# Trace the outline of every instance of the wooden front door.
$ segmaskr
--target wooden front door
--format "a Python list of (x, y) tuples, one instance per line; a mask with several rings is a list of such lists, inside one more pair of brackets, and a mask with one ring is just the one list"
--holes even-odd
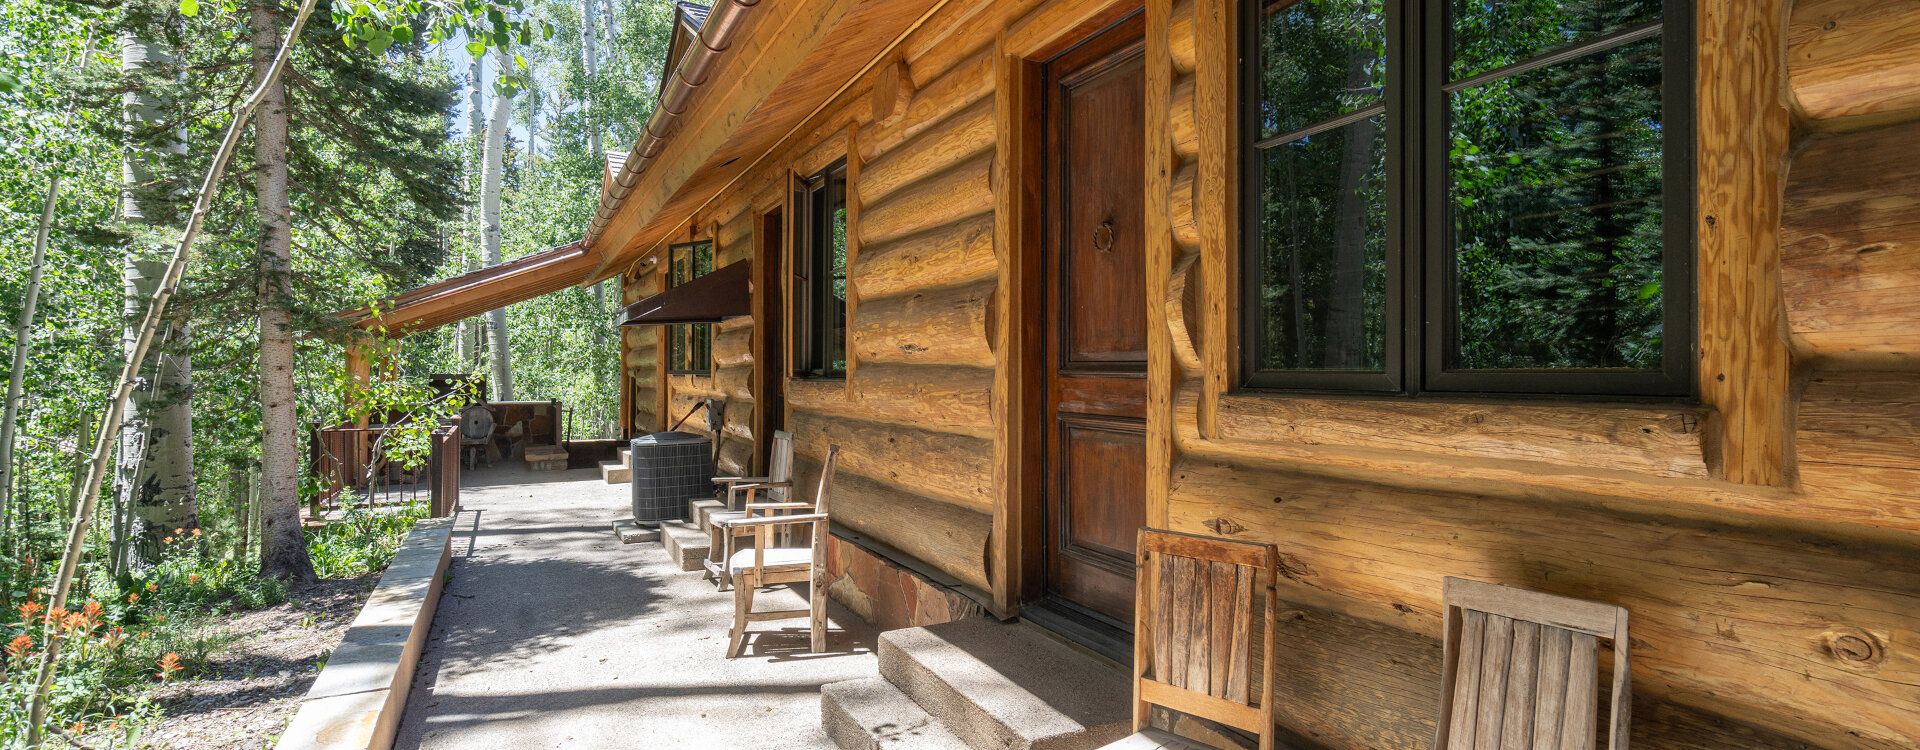
[(1044, 70), (1047, 202), (1045, 211), (1047, 300), (1045, 552), (1043, 561), (1048, 605), (1131, 631), (1136, 536), (1145, 519), (1145, 404), (1147, 328), (1144, 232), (1144, 72), (1141, 16), (1136, 15), (1101, 32), (1047, 63)]

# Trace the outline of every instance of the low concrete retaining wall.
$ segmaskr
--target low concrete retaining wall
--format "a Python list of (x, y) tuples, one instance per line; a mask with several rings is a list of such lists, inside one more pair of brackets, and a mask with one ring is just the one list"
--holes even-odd
[(452, 517), (417, 521), (361, 611), (329, 658), (276, 747), (280, 750), (386, 750), (392, 744), (407, 697), (408, 690), (440, 596), (450, 555)]

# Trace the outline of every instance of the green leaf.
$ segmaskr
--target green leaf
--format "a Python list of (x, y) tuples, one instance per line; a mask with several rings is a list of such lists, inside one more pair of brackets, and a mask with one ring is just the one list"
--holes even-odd
[(195, 0), (180, 0), (179, 9), (182, 15), (190, 17), (196, 17), (199, 11), (199, 3)]
[(390, 37), (395, 41), (403, 44), (410, 43), (413, 38), (413, 33), (410, 27), (403, 25), (395, 25), (390, 32)]
[(555, 27), (549, 22), (542, 21), (542, 41), (550, 40), (555, 35)]
[(369, 41), (369, 45), (372, 51), (376, 54), (384, 53), (392, 44), (394, 40), (392, 34), (386, 31), (381, 31), (373, 35)]
[(16, 75), (8, 71), (0, 70), (0, 93), (9, 93), (24, 90), (26, 86), (24, 81)]
[(468, 42), (465, 46), (466, 51), (473, 57), (478, 58), (484, 55), (486, 48), (486, 44), (476, 41)]
[(1649, 282), (1641, 287), (1638, 291), (1637, 296), (1638, 300), (1646, 300), (1651, 298), (1661, 292), (1661, 286), (1659, 282)]
[(525, 70), (529, 68), (529, 65), (527, 61), (523, 56), (515, 55), (513, 59), (516, 65), (520, 69)]

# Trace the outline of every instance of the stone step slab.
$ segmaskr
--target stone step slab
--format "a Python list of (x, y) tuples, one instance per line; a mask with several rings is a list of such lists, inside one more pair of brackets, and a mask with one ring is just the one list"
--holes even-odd
[(702, 570), (710, 548), (708, 534), (683, 521), (666, 521), (659, 524), (660, 537), (662, 545), (668, 556), (672, 560), (684, 571)]
[(973, 749), (986, 750), (1075, 750), (1100, 748), (1131, 733), (1131, 687), (1126, 673), (1028, 628), (981, 618), (969, 618), (932, 626), (895, 630), (881, 634), (878, 651), (880, 674)]
[(599, 468), (604, 481), (608, 484), (622, 484), (631, 482), (631, 468), (623, 463), (609, 461), (599, 463)]
[(874, 677), (824, 684), (821, 689), (822, 727), (840, 750), (962, 750), (968, 746), (892, 684), (883, 678)]

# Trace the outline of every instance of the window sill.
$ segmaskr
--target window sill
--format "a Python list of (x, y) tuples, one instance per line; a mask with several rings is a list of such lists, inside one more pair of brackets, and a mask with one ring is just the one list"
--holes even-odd
[[(1388, 399), (1250, 392), (1222, 395), (1216, 405), (1220, 439), (1412, 454), (1447, 458), (1531, 462), (1582, 470), (1606, 470), (1677, 479), (1712, 479), (1716, 463), (1706, 427), (1714, 412), (1709, 408), (1689, 405)], [(1199, 392), (1190, 386), (1181, 393), (1182, 406), (1198, 403)]]

